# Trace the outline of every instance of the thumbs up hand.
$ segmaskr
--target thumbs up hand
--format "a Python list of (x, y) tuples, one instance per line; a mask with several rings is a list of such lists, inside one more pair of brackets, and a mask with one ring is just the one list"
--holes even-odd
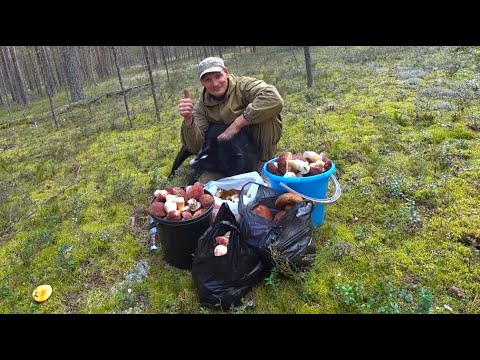
[(186, 125), (191, 125), (192, 121), (193, 101), (192, 103), (188, 89), (184, 89), (183, 92), (183, 98), (179, 100), (179, 102), (178, 106), (180, 115), (184, 117)]

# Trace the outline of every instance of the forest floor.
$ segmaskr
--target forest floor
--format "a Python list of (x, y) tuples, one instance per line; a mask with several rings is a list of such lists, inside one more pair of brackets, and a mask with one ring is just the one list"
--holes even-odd
[[(325, 151), (335, 164), (342, 195), (338, 201), (326, 207), (324, 223), (313, 231), (317, 251), (312, 269), (288, 276), (276, 268), (253, 291), (253, 307), (231, 308), (227, 313), (271, 314), (480, 313), (480, 146), (480, 47), (346, 47), (312, 47), (314, 88), (306, 88), (303, 49), (260, 47), (256, 53), (225, 55), (231, 73), (253, 76), (276, 86), (286, 103), (282, 113), (284, 129), (278, 152)], [(134, 126), (130, 128), (121, 94), (101, 97), (97, 100), (68, 105), (65, 94), (58, 94), (54, 100), (62, 127), (57, 131), (49, 114), (48, 99), (34, 99), (31, 108), (0, 109), (0, 313), (26, 314), (115, 313), (218, 313), (200, 306), (190, 272), (170, 266), (162, 257), (162, 249), (149, 253), (146, 209), (156, 188), (186, 185), (189, 173), (186, 161), (172, 180), (167, 180), (175, 155), (181, 147), (177, 103), (185, 86), (196, 99), (202, 90), (189, 63), (173, 72), (168, 83), (163, 71), (154, 72), (162, 119), (158, 123), (145, 70), (139, 69), (125, 77), (126, 87), (136, 87), (128, 93)], [(85, 90), (89, 98), (120, 89), (114, 79)], [(40, 284), (52, 285), (53, 295), (42, 304), (32, 300), (32, 291)]]

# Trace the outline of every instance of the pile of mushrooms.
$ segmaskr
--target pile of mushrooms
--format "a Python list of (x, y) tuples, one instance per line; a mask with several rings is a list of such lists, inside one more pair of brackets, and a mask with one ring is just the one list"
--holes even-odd
[(187, 220), (198, 217), (205, 213), (213, 206), (214, 202), (213, 196), (205, 192), (203, 183), (197, 182), (195, 184), (184, 188), (180, 187), (168, 187), (164, 189), (157, 189), (154, 193), (154, 200), (147, 209), (148, 213), (156, 217), (171, 221), (176, 221)]
[(286, 193), (279, 196), (278, 197), (275, 202), (275, 210), (278, 210), (274, 216), (271, 210), (266, 205), (260, 204), (254, 207), (252, 210), (254, 213), (270, 221), (278, 222), (279, 220), (285, 216), (286, 212), (296, 204), (303, 201), (303, 198), (299, 195), (291, 193)]
[(314, 151), (306, 151), (302, 153), (293, 153), (288, 151), (283, 153), (274, 161), (267, 163), (267, 171), (274, 175), (288, 177), (300, 177), (317, 175), (329, 170), (331, 168), (332, 164), (331, 160), (327, 158), (326, 152), (322, 152), (319, 154)]
[(214, 196), (223, 200), (231, 201), (238, 204), (239, 200), (240, 190), (234, 189), (226, 189), (218, 188)]

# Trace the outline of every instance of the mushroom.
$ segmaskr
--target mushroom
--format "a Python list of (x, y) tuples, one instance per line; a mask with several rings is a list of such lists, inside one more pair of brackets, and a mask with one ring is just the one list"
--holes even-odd
[(189, 202), (187, 202), (190, 209), (190, 211), (194, 212), (200, 209), (201, 205), (196, 199), (192, 198), (187, 201)]
[(290, 170), (287, 165), (287, 161), (292, 159), (292, 153), (290, 152), (284, 152), (284, 153), (280, 155), (281, 156), (277, 159), (278, 167), (278, 171), (283, 175)]
[(253, 208), (252, 211), (258, 215), (270, 221), (273, 219), (273, 216), (270, 210), (266, 205), (260, 204)]
[(151, 205), (147, 208), (147, 212), (152, 215), (157, 217), (161, 217), (162, 218), (166, 216), (166, 212), (164, 208), (164, 203), (162, 202), (155, 201), (150, 204)]
[(33, 299), (38, 302), (42, 302), (48, 299), (50, 296), (52, 292), (52, 287), (49, 285), (41, 285), (36, 288), (35, 289), (32, 294)]
[(310, 164), (307, 162), (296, 159), (297, 160), (287, 160), (287, 166), (290, 170), (290, 171), (298, 173), (299, 172), (302, 174), (307, 174), (310, 170)]
[(216, 244), (228, 246), (229, 241), (229, 237), (225, 236), (217, 236), (215, 239)]
[(193, 185), (188, 189), (187, 194), (190, 199), (192, 199), (192, 198), (198, 201), (200, 197), (204, 194), (204, 190), (203, 186), (199, 185)]
[(173, 211), (168, 212), (166, 217), (164, 218), (167, 220), (173, 221), (177, 221), (182, 219), (182, 216), (181, 211), (177, 210), (173, 210)]
[(228, 250), (227, 247), (227, 246), (220, 244), (214, 248), (214, 255), (217, 256), (222, 256), (226, 254)]
[(183, 211), (181, 214), (183, 219), (186, 220), (192, 219), (193, 217), (190, 211)]
[(267, 171), (272, 174), (281, 176), (282, 175), (279, 170), (278, 165), (278, 163), (274, 161), (270, 162), (268, 162), (266, 168)]
[(308, 174), (309, 175), (317, 175), (322, 173), (325, 172), (325, 167), (324, 169), (325, 163), (324, 164), (323, 160), (320, 159), (315, 162), (310, 164), (310, 170)]
[(183, 211), (185, 206), (185, 201), (183, 197), (179, 196), (178, 196), (173, 200), (177, 205), (177, 210)]
[(194, 218), (198, 217), (204, 214), (208, 211), (206, 208), (200, 208), (200, 209), (196, 211), (193, 215), (193, 219)]
[(173, 194), (168, 194), (167, 196), (166, 194), (165, 202), (174, 201), (174, 199), (178, 196)]
[(183, 188), (179, 187), (174, 187), (173, 190), (173, 194), (183, 197), (185, 201), (188, 201), (189, 197)]
[(322, 159), (322, 156), (314, 151), (306, 151), (303, 153), (303, 157), (309, 162), (312, 163)]
[(200, 196), (199, 201), (201, 204), (203, 208), (208, 209), (214, 204), (214, 197), (209, 194), (202, 194), (204, 195)]
[(279, 220), (284, 217), (286, 213), (286, 210), (280, 210), (275, 216), (273, 220), (275, 222), (281, 221)]
[(156, 201), (165, 202), (166, 198), (166, 197), (168, 194), (168, 192), (167, 191), (163, 189), (164, 190), (157, 189), (156, 191), (155, 189), (154, 195), (156, 199), (155, 199)]
[(172, 211), (178, 210), (177, 209), (177, 204), (176, 202), (172, 200), (169, 200), (165, 202), (164, 209), (167, 214)]
[(303, 201), (303, 198), (299, 195), (291, 193), (284, 193), (277, 198), (275, 202), (275, 207), (279, 209), (280, 210), (285, 210), (287, 206), (288, 207), (291, 207), (296, 204)]

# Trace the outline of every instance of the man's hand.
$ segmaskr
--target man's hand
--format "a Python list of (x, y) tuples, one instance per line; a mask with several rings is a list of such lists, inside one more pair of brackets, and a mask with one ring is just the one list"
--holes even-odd
[(232, 139), (235, 135), (239, 133), (242, 128), (247, 125), (248, 125), (248, 122), (242, 114), (241, 116), (237, 117), (233, 123), (222, 133), (217, 137), (218, 141), (227, 141)]
[(193, 121), (192, 116), (193, 107), (193, 103), (190, 97), (188, 89), (184, 89), (184, 94), (183, 98), (179, 100), (178, 109), (179, 107), (179, 112), (182, 117), (184, 117), (184, 122), (187, 126), (191, 125)]

